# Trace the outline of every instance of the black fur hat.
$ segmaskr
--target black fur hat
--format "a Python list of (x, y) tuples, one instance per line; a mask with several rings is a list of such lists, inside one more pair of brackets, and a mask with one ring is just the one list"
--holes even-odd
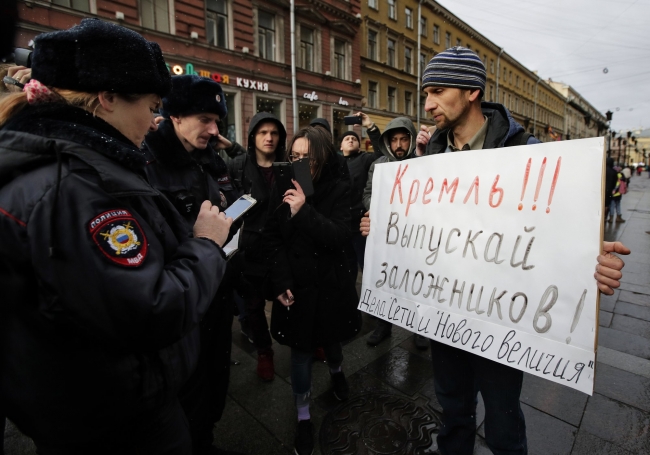
[(161, 115), (166, 118), (173, 116), (186, 115), (200, 113), (210, 113), (217, 114), (222, 119), (226, 117), (227, 111), (225, 96), (220, 85), (211, 79), (194, 75), (172, 76), (172, 90), (162, 101)]
[(45, 85), (57, 88), (86, 92), (109, 91), (126, 94), (139, 94), (154, 93), (163, 96), (171, 89), (171, 77), (167, 68), (160, 48), (157, 43), (148, 41), (136, 32), (124, 27), (97, 19), (82, 19), (80, 24), (67, 30), (45, 33), (36, 37), (34, 51), (32, 55), (32, 77)]

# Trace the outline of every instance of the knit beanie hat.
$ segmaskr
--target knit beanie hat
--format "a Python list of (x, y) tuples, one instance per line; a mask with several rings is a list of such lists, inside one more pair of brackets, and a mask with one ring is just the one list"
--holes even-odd
[(479, 89), (482, 93), (485, 91), (486, 77), (486, 72), (485, 67), (479, 56), (471, 50), (463, 47), (458, 46), (446, 50), (434, 56), (429, 62), (424, 71), (422, 78), (422, 89), (430, 86), (443, 87), (449, 87), (474, 90)]
[(353, 131), (347, 131), (343, 133), (340, 138), (339, 143), (342, 143), (344, 138), (351, 135), (355, 137), (360, 144), (360, 140), (359, 137), (357, 133)]
[(139, 34), (127, 28), (108, 22), (93, 18), (85, 18), (79, 24), (67, 30), (45, 33), (36, 37), (32, 57), (32, 78), (47, 86), (84, 92), (110, 91), (123, 94), (144, 94), (153, 93), (163, 96), (169, 91), (171, 77), (164, 61), (161, 50), (157, 43), (148, 41)]
[(172, 88), (168, 95), (162, 99), (161, 115), (166, 118), (173, 116), (187, 115), (199, 113), (211, 113), (216, 114), (222, 119), (226, 117), (227, 113), (226, 100), (220, 84), (211, 79), (194, 75), (172, 76)]

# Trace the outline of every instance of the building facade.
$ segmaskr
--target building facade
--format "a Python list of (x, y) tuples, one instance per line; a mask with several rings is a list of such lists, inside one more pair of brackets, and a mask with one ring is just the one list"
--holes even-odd
[(258, 111), (272, 112), (285, 124), (290, 137), (295, 129), (308, 125), (311, 119), (321, 117), (328, 119), (336, 136), (348, 128), (342, 121), (343, 117), (361, 108), (359, 11), (359, 0), (298, 0), (295, 5), (295, 48), (298, 124), (294, 125), (291, 59), (290, 3), (283, 0), (53, 0), (19, 1), (19, 21), (16, 45), (25, 48), (38, 33), (71, 27), (85, 17), (97, 17), (116, 22), (132, 29), (160, 45), (172, 75), (199, 74), (221, 83), (227, 98), (229, 114), (222, 128), (225, 136), (246, 146), (249, 121)]

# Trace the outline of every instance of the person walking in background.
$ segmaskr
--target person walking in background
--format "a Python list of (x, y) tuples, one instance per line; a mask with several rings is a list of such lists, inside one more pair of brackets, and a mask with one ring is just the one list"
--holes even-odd
[[(622, 218), (621, 205), (621, 201), (623, 194), (625, 194), (627, 190), (627, 184), (626, 179), (621, 170), (620, 167), (614, 167), (616, 181), (613, 189), (611, 189), (611, 196), (610, 200), (609, 213), (607, 218), (607, 222), (615, 221), (617, 223), (623, 223), (626, 221)], [(614, 215), (617, 215), (614, 221)]]
[(10, 94), (0, 101), (0, 264), (3, 288), (0, 322), (0, 408), (35, 444), (40, 455), (191, 454), (191, 443), (187, 421), (176, 395), (196, 366), (199, 352), (198, 324), (211, 304), (227, 265), (223, 249), (232, 222), (207, 200), (202, 203), (190, 239), (186, 225), (171, 203), (144, 179), (145, 160), (139, 148), (152, 124), (152, 115), (170, 88), (170, 77), (159, 46), (126, 28), (96, 19), (85, 19), (71, 29), (38, 35), (32, 58), (32, 78), (22, 93)]
[(276, 186), (270, 206), (272, 211), (264, 233), (261, 260), (272, 263), (269, 286), (274, 297), (271, 324), (271, 331), (276, 341), (291, 348), (291, 385), (294, 396), (298, 420), (295, 439), (295, 454), (300, 455), (311, 454), (314, 448), (313, 435), (314, 430), (310, 415), (311, 366), (314, 347), (323, 347), (328, 365), (335, 395), (338, 400), (346, 400), (350, 391), (342, 369), (343, 355), (341, 342), (353, 337), (360, 329), (360, 315), (356, 308), (358, 297), (355, 287), (355, 279), (350, 272), (346, 251), (350, 238), (350, 182), (345, 163), (337, 155), (334, 147), (327, 135), (318, 128), (309, 127), (297, 132), (289, 146), (288, 160), (308, 160), (314, 187), (314, 196), (306, 197), (299, 183), (293, 180), (294, 187), (286, 190)]

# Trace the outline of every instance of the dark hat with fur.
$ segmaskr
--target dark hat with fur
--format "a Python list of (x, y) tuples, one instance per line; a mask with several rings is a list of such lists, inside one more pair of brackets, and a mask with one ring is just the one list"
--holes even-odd
[(220, 85), (211, 79), (194, 75), (184, 75), (172, 77), (172, 89), (168, 95), (162, 100), (161, 114), (165, 117), (195, 114), (198, 113), (211, 113), (219, 115), (220, 119), (226, 117), (227, 113), (226, 101), (225, 96)]
[(32, 59), (32, 77), (47, 86), (84, 92), (109, 91), (126, 94), (140, 94), (153, 93), (163, 96), (169, 91), (171, 78), (158, 44), (147, 40), (137, 33), (127, 28), (97, 19), (83, 19), (80, 24), (67, 30), (45, 33), (36, 37)]

